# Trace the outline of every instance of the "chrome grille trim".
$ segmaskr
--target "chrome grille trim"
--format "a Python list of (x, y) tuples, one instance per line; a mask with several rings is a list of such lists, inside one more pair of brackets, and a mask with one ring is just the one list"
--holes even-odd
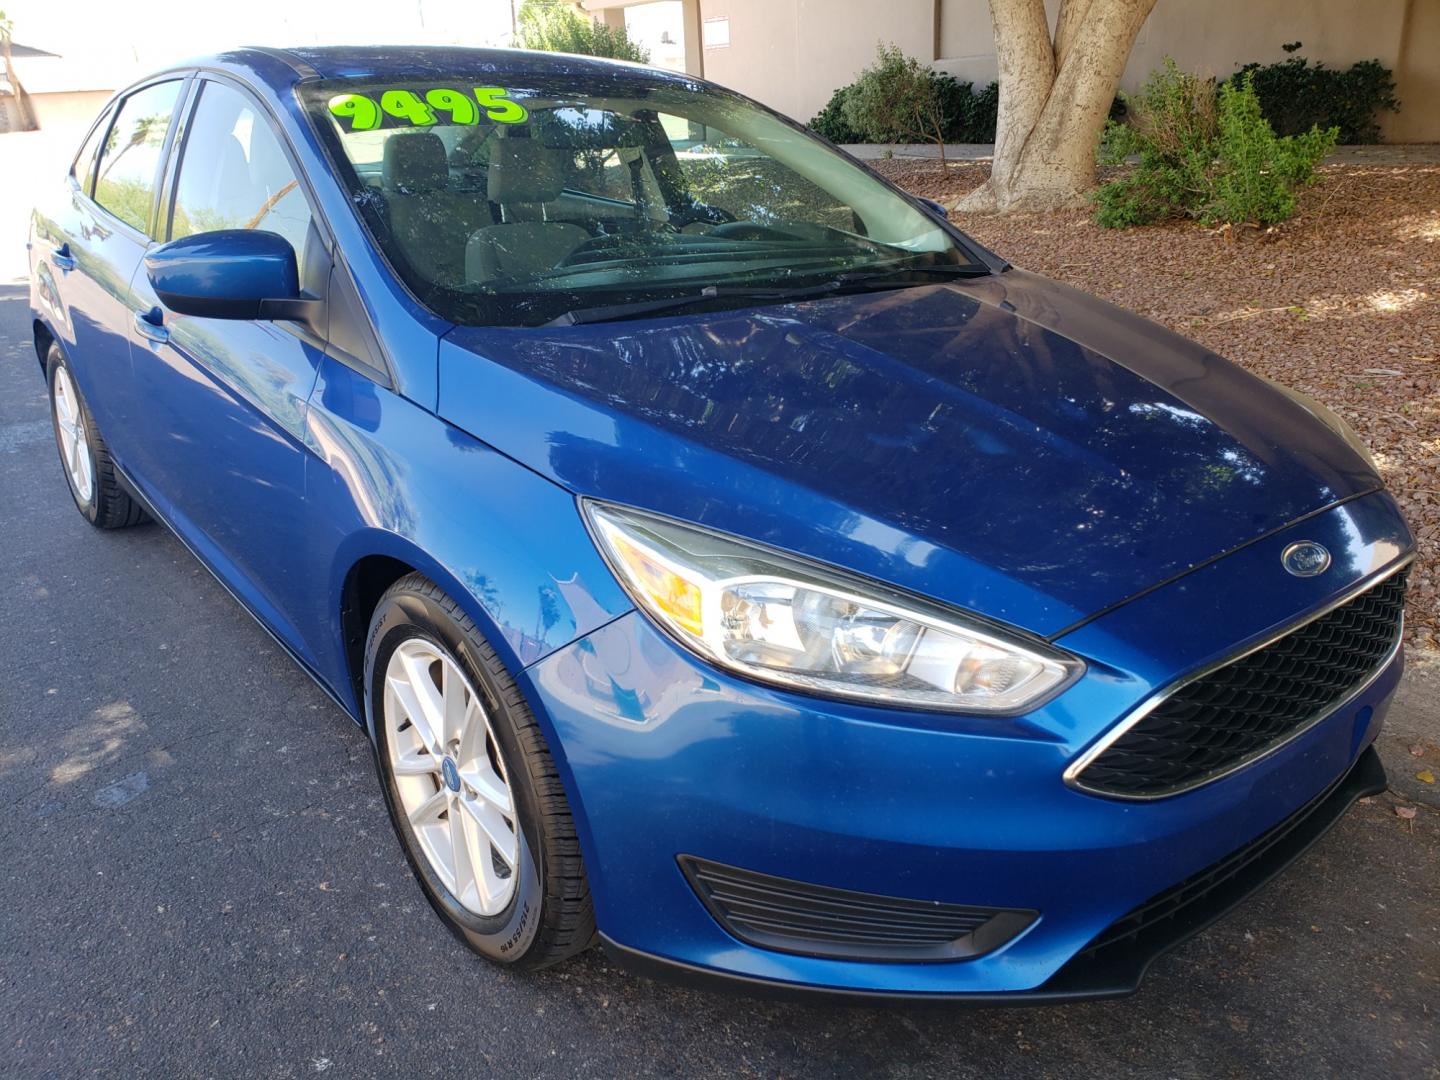
[(1277, 752), (1364, 693), (1390, 665), (1404, 644), (1404, 617), (1398, 619), (1395, 642), (1372, 672), (1338, 700), (1327, 704), (1280, 739), (1236, 760), (1221, 771), (1208, 774), (1191, 783), (1152, 793), (1122, 793), (1085, 785), (1082, 774), (1090, 765), (1163, 703), (1183, 688), (1272, 645), (1351, 602), (1411, 566), (1416, 556), (1412, 554), (1382, 571), (1363, 580), (1316, 611), (1311, 612), (1256, 643), (1224, 657), (1168, 685), (1145, 700), (1073, 761), (1062, 774), (1065, 785), (1086, 794), (1120, 801), (1147, 802), (1173, 797), (1212, 784)]

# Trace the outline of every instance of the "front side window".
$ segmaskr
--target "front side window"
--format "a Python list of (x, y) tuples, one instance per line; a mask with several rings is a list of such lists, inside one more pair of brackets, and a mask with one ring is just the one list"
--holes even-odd
[(121, 104), (119, 113), (105, 140), (96, 171), (93, 196), (96, 202), (118, 218), (142, 232), (148, 228), (162, 150), (182, 84), (178, 79), (148, 86), (127, 97)]
[(101, 141), (108, 132), (113, 110), (107, 109), (90, 133), (76, 158), (72, 172), (83, 193), (90, 196), (93, 192), (94, 182)]
[(191, 121), (180, 166), (171, 229), (171, 239), (222, 229), (256, 229), (274, 232), (286, 238), (299, 255), (303, 253), (311, 218), (308, 204), (279, 141), (257, 106), (238, 90), (222, 83), (206, 82)]
[(650, 82), (626, 76), (528, 75), (506, 86), (478, 86), (467, 77), (403, 83), (338, 80), (313, 84), (305, 90), (307, 106), (376, 242), (416, 296), (449, 321), (472, 325), (536, 325), (578, 313), (694, 298), (698, 307), (734, 306), (779, 293), (822, 293), (827, 284), (898, 275), (909, 281), (946, 272), (983, 272), (984, 267), (949, 231), (865, 170), (762, 108), (726, 92), (667, 79)]

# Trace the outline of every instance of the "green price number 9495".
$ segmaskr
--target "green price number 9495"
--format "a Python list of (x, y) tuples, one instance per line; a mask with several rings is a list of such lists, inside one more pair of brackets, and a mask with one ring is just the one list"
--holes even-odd
[(328, 103), (330, 113), (349, 131), (373, 130), (381, 127), (387, 117), (411, 126), (422, 127), (436, 125), (442, 113), (449, 124), (474, 125), (479, 122), (481, 111), (493, 122), (512, 124), (524, 122), (529, 114), (521, 104), (509, 97), (506, 89), (499, 87), (476, 87), (472, 95), (452, 88), (437, 88), (426, 91), (423, 96), (410, 89), (395, 89), (382, 91), (377, 99), (364, 94), (350, 93), (333, 96)]

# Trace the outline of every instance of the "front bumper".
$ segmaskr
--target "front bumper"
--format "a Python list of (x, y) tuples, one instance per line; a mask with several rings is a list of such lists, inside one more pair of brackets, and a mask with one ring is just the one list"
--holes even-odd
[(1387, 783), (1386, 773), (1373, 746), (1329, 788), (1290, 817), (1215, 865), (1171, 888), (1124, 917), (1062, 967), (1050, 980), (1034, 990), (965, 993), (961, 994), (854, 991), (761, 980), (658, 957), (621, 945), (602, 933), (602, 945), (617, 963), (638, 974), (706, 989), (793, 1000), (880, 1001), (909, 1004), (963, 1003), (1006, 1007), (1123, 997), (1136, 991), (1152, 962), (1212, 924), (1281, 872), (1330, 829), (1358, 799), (1384, 791)]
[[(649, 970), (778, 991), (1012, 1002), (1111, 996), (1131, 992), (1154, 957), (1196, 932), (1277, 872), (1337, 820), (1354, 799), (1384, 784), (1371, 744), (1403, 668), (1398, 655), (1355, 697), (1288, 743), (1224, 779), (1173, 797), (1137, 804), (1085, 794), (1063, 783), (1066, 766), (1153, 691), (1269, 633), (1404, 558), (1410, 541), (1391, 500), (1379, 494), (1347, 504), (1252, 545), (1103, 616), (1060, 640), (1088, 662), (1086, 677), (1044, 708), (1026, 717), (998, 720), (873, 709), (784, 693), (723, 674), (684, 652), (633, 612), (528, 669), (531, 698), (548, 720), (588, 865), (598, 924), (608, 948), (625, 963)], [(926, 963), (845, 959), (783, 952), (748, 944), (726, 932), (698, 896), (676, 860), (682, 855), (835, 889), (1040, 914), (1019, 935), (981, 956)], [(1346, 555), (1334, 580), (1288, 578), (1279, 571), (1279, 552), (1302, 533)], [(1152, 900), (1152, 915), (1101, 950), (1090, 946)], [(1192, 902), (1180, 906), (1162, 899), (1182, 883)]]

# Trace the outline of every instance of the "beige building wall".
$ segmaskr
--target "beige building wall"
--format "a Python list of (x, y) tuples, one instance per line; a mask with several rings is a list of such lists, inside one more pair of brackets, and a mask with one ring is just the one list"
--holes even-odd
[(849, 80), (873, 59), (878, 41), (897, 43), (906, 52), (928, 60), (934, 58), (935, 0), (700, 0), (701, 23), (719, 19), (729, 19), (729, 47), (703, 49), (704, 77), (734, 88), (801, 120), (809, 119), (824, 105), (835, 88)]
[(1397, 86), (1402, 108), (1400, 114), (1385, 119), (1382, 124), (1387, 139), (1394, 142), (1440, 142), (1440, 0), (1413, 0), (1408, 14), (1400, 55), (1395, 66)]
[[(689, 0), (701, 22), (728, 19), (729, 45), (702, 49), (703, 76), (745, 93), (803, 121), (815, 115), (837, 87), (849, 82), (872, 60), (878, 43), (888, 41), (954, 75), (983, 85), (997, 77), (988, 0)], [(1170, 54), (1183, 68), (1225, 76), (1249, 61), (1270, 62), (1287, 58), (1281, 43), (1301, 40), (1304, 56), (1336, 67), (1375, 57), (1394, 70), (1403, 111), (1381, 118), (1388, 141), (1440, 141), (1440, 0), (1160, 0), (1137, 40), (1121, 88), (1133, 91)], [(1046, 0), (1053, 24), (1060, 0)]]
[(113, 92), (108, 90), (41, 93), (31, 94), (30, 98), (35, 111), (38, 125), (41, 130), (62, 129), (83, 129), (89, 126)]

